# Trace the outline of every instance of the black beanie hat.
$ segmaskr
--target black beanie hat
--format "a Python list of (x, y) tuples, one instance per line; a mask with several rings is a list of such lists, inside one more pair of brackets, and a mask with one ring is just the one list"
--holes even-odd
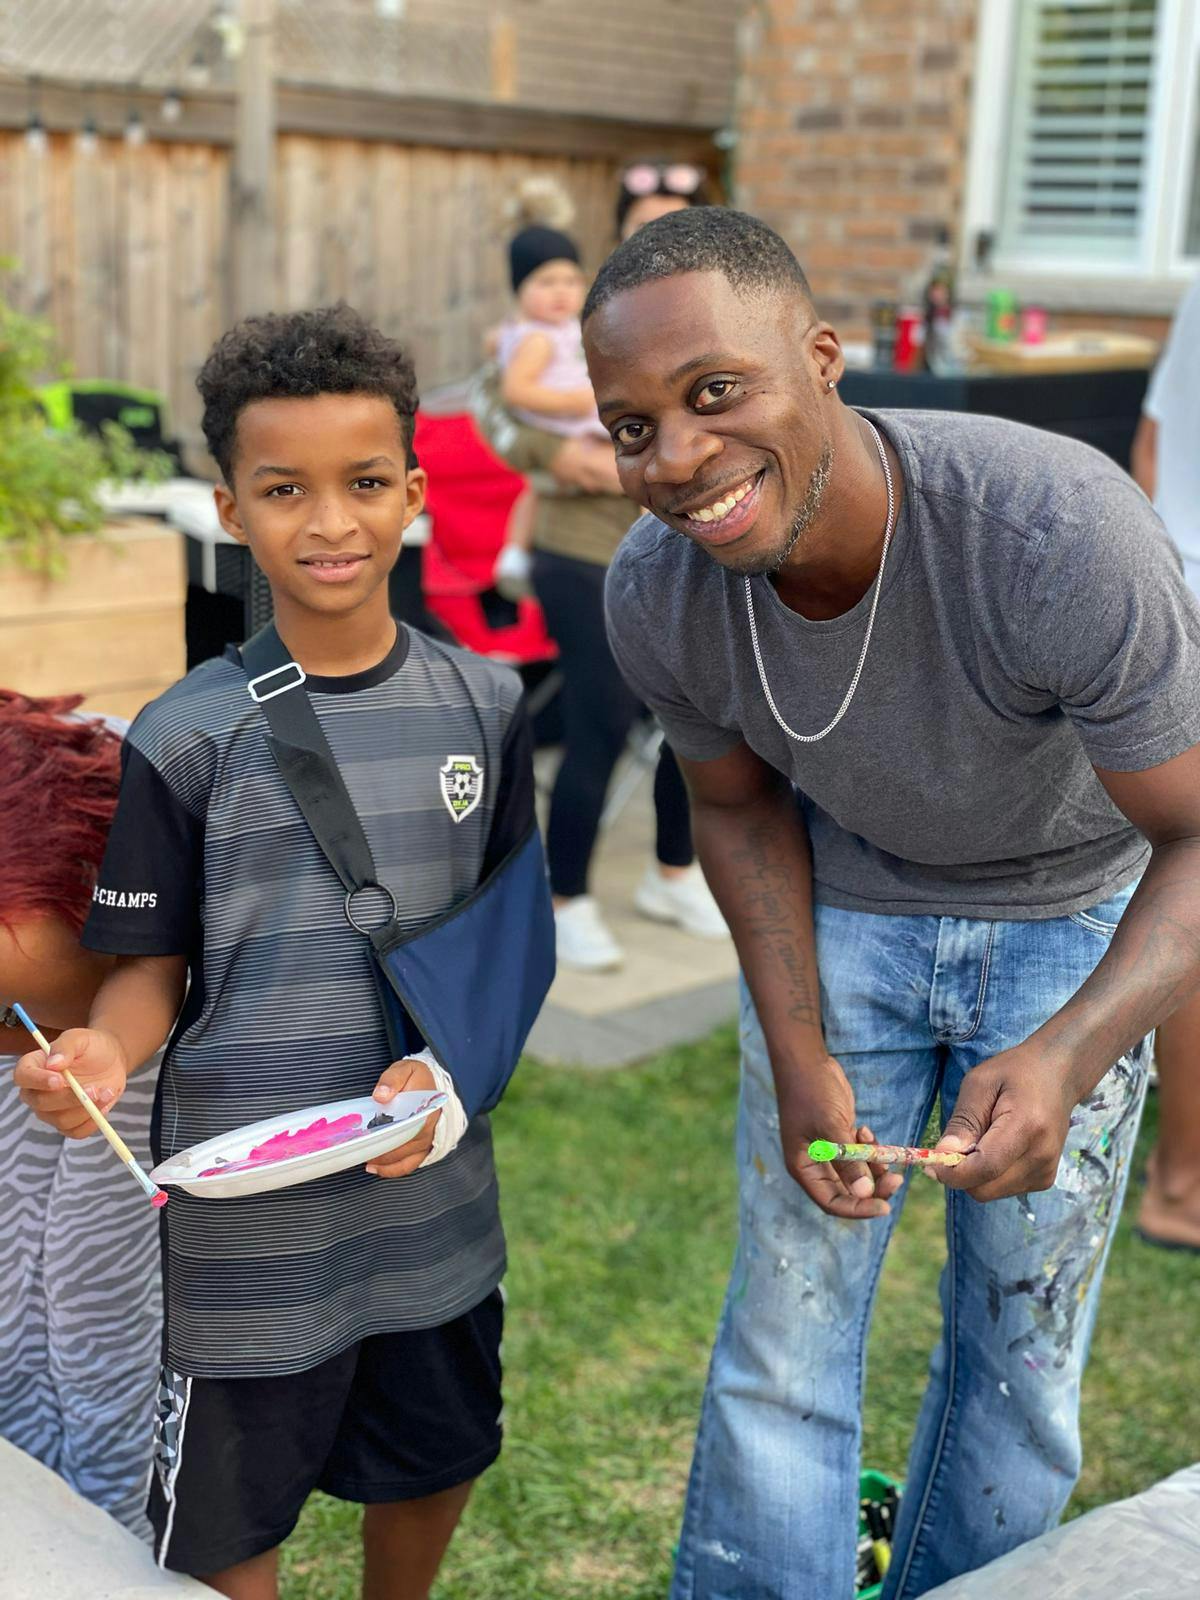
[(513, 238), (509, 246), (510, 266), (513, 291), (517, 291), (529, 275), (549, 262), (556, 260), (567, 260), (578, 264), (580, 260), (579, 251), (573, 240), (565, 233), (545, 225), (534, 225), (524, 229)]

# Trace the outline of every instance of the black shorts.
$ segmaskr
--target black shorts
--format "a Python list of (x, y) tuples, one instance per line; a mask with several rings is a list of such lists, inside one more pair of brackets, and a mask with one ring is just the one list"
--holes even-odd
[(347, 1501), (369, 1504), (418, 1499), (471, 1481), (495, 1460), (500, 1450), (502, 1296), (498, 1288), (470, 1312), (441, 1327), (373, 1336), (306, 1372), (286, 1376), (225, 1379), (191, 1378), (162, 1370), (149, 1508), (159, 1566), (197, 1576), (211, 1575), (277, 1546), (292, 1532), (308, 1495), (316, 1488)]

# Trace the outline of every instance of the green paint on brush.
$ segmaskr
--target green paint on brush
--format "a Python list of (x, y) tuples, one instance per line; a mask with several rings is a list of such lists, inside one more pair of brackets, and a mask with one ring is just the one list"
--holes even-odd
[(811, 1142), (808, 1148), (808, 1155), (813, 1161), (824, 1162), (832, 1161), (838, 1155), (839, 1145), (824, 1139), (818, 1139)]

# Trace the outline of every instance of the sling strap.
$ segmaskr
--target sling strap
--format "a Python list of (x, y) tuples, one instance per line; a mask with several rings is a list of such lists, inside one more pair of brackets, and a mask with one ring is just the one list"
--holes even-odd
[(312, 833), (347, 893), (347, 915), (351, 897), (361, 889), (378, 886), (373, 856), (357, 812), (304, 685), (305, 673), (292, 659), (272, 621), (241, 646), (241, 658), (249, 676), (248, 692), (261, 708), (270, 729), (267, 739), (273, 756)]
[[(268, 624), (241, 647), (241, 660), (249, 676), (248, 692), (263, 711), (271, 753), (313, 836), (346, 891), (346, 920), (368, 940), (389, 1038), (397, 1057), (413, 1053), (413, 1029), (451, 1074), (468, 1117), (491, 1108), (502, 1095), (554, 976), (555, 930), (540, 838), (532, 822), (526, 835), (466, 898), (414, 930), (400, 925), (395, 897), (378, 879), (366, 834), (306, 690), (304, 670), (290, 658), (273, 624)], [(388, 897), (391, 912), (381, 925), (366, 927), (354, 917), (354, 897), (360, 890), (376, 890)], [(426, 640), (463, 685), (486, 745), (482, 716), (463, 669), (451, 651)]]

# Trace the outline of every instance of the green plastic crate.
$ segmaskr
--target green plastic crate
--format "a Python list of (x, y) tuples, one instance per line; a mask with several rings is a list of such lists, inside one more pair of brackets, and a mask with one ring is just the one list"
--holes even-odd
[[(859, 1499), (877, 1500), (882, 1501), (888, 1488), (894, 1488), (899, 1494), (902, 1490), (902, 1484), (882, 1473), (871, 1470), (863, 1470), (860, 1474)], [(877, 1600), (882, 1592), (882, 1581), (857, 1591), (856, 1600)], [(868, 1530), (860, 1517), (858, 1532), (860, 1537)]]

